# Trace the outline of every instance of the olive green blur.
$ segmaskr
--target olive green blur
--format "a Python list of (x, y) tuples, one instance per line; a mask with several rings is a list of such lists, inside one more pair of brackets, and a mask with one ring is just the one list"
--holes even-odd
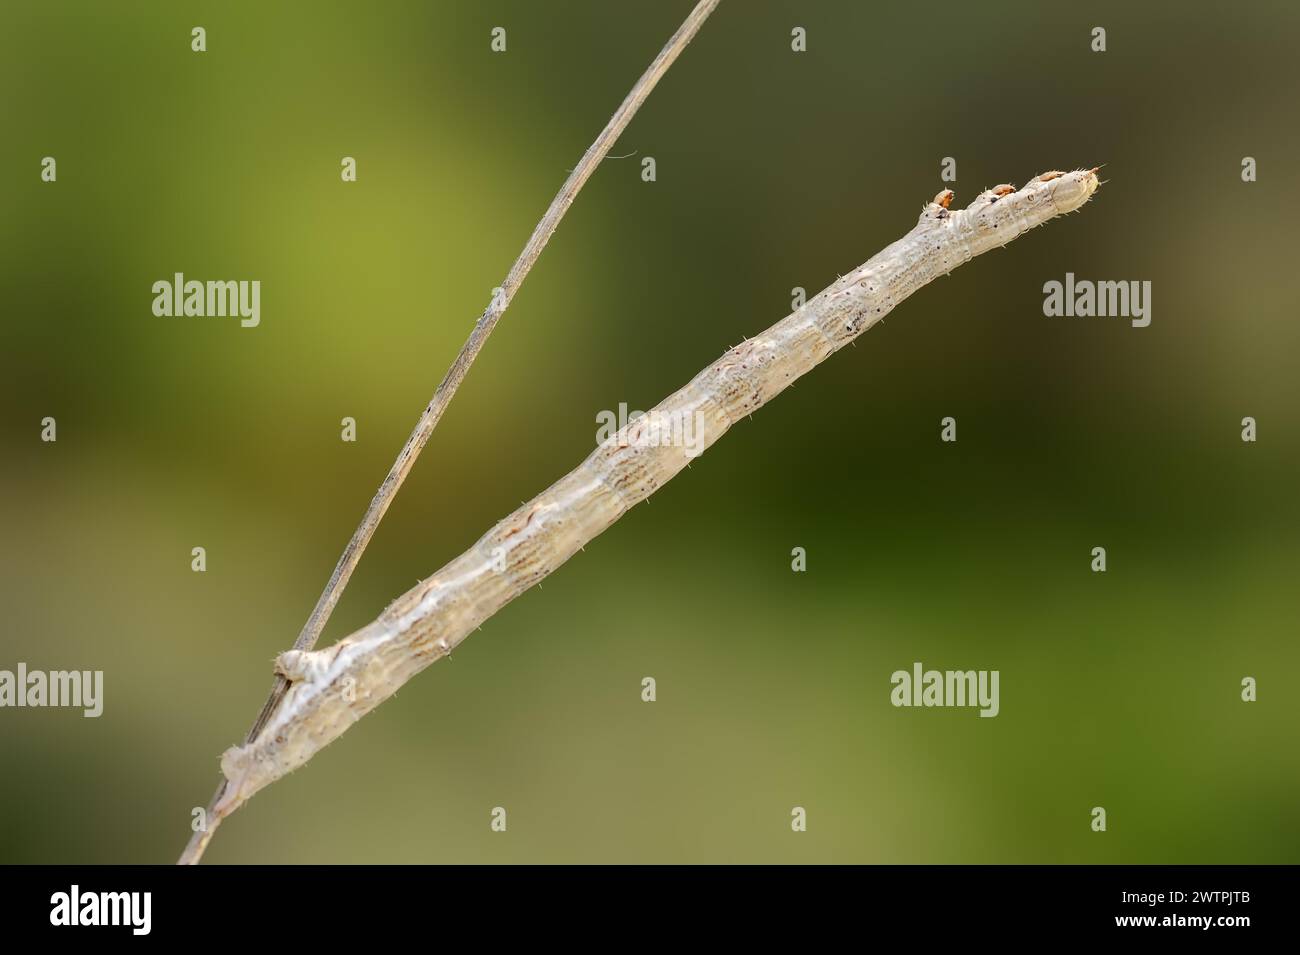
[[(1300, 204), (1296, 4), (979, 3), (723, 2), (586, 186), (475, 366), (373, 541), (324, 638), (345, 636), (590, 452), (601, 409), (648, 409), (731, 346), (790, 313), (794, 287), (813, 294), (911, 228), (925, 201), (950, 184), (963, 207), (982, 189), (1052, 169), (1106, 164), (1093, 202), (932, 284), (729, 436), (669, 485), (299, 771), (251, 800), (213, 839), (209, 862), (1299, 862), (1300, 588), (1300, 280), (1294, 222)], [(9, 3), (0, 40), (0, 610), (0, 669), (103, 669), (105, 712), (0, 708), (0, 862), (171, 862), (218, 779), (218, 754), (243, 737), (270, 687), (272, 657), (292, 643), (373, 492), (474, 322), (568, 172), (691, 6), (691, 2)], [(891, 706), (891, 673), (925, 667), (1000, 671), (1000, 714)], [(153, 315), (151, 284), (180, 272), (190, 279), (261, 281), (261, 322)], [(1152, 282), (1152, 322), (1043, 316), (1043, 284), (1075, 278)], [(939, 441), (944, 416), (957, 419), (957, 443)], [(1241, 701), (1242, 678), (1258, 680), (1258, 702)], [(807, 52), (791, 52), (792, 28), (807, 29)], [(356, 158), (358, 181), (341, 181), (342, 157)], [(794, 806), (807, 809), (807, 832), (790, 831)], [(40, 180), (44, 156), (57, 159), (57, 182)], [(1258, 160), (1258, 182), (1241, 181), (1245, 156)], [(943, 157), (956, 158), (956, 183), (940, 181)], [(791, 571), (792, 548), (806, 548), (807, 572)], [(496, 806), (508, 810), (507, 833), (489, 827)], [(57, 442), (41, 442), (44, 417), (57, 419)], [(1240, 440), (1245, 416), (1257, 419), (1258, 441)], [(191, 52), (193, 27), (206, 29), (207, 52)], [(657, 680), (657, 701), (641, 702), (643, 677)], [(1107, 52), (1091, 51), (1093, 27), (1105, 27)]]

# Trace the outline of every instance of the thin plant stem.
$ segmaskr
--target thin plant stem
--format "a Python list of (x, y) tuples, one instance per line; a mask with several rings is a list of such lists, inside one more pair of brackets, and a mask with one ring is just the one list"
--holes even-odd
[[(568, 177), (544, 214), (500, 287), (470, 333), (373, 498), (363, 518), (343, 552), (315, 606), (292, 648), (296, 651), (310, 650), (316, 643), (373, 534), (468, 371), (575, 198), (669, 68), (722, 0), (700, 0), (643, 74)], [(198, 863), (220, 821), (213, 811), (227, 786), (224, 780), (210, 801), (203, 827), (194, 833), (177, 864)], [(246, 738), (249, 743), (256, 738), (284, 696), (289, 684), (279, 673), (270, 694)]]

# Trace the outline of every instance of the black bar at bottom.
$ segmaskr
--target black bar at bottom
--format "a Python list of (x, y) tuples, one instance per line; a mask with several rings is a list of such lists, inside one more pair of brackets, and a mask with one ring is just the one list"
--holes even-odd
[[(1089, 938), (1101, 935), (1149, 940), (1209, 938), (1228, 943), (1245, 933), (1285, 931), (1296, 883), (1294, 866), (1073, 866), (757, 867), (619, 867), (598, 878), (576, 866), (543, 878), (531, 869), (398, 867), (41, 867), (0, 868), (0, 911), (6, 943), (30, 937), (77, 934), (80, 943), (100, 940), (190, 942), (258, 946), (258, 937), (272, 945), (279, 932), (294, 944), (398, 943), (393, 934), (427, 927), (429, 945), (446, 942), (445, 931), (468, 930), (484, 941), (512, 926), (540, 942), (640, 938), (666, 944), (720, 931), (735, 942), (751, 934), (766, 941), (788, 932), (809, 942), (843, 930), (862, 940), (896, 933), (916, 939)], [(687, 934), (664, 934), (680, 923)]]

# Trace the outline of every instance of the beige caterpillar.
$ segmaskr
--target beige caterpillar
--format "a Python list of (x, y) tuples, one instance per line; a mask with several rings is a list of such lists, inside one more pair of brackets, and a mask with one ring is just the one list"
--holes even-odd
[[(984, 192), (965, 210), (951, 211), (952, 191), (944, 191), (925, 207), (914, 229), (764, 332), (729, 351), (644, 417), (635, 419), (602, 444), (574, 470), (495, 526), (466, 552), (396, 600), (376, 621), (324, 650), (282, 653), (275, 666), (293, 685), (252, 743), (227, 750), (221, 761), (227, 785), (214, 811), (218, 820), (231, 813), (257, 791), (300, 766), (424, 668), (449, 653), (494, 612), (557, 569), (587, 543), (682, 470), (696, 453), (717, 441), (733, 423), (757, 410), (804, 374), (886, 316), (897, 304), (933, 279), (1055, 217), (1079, 209), (1099, 186), (1095, 170), (1044, 173), (1019, 190), (1007, 184)], [(694, 449), (647, 439), (647, 420), (696, 420), (704, 426)]]

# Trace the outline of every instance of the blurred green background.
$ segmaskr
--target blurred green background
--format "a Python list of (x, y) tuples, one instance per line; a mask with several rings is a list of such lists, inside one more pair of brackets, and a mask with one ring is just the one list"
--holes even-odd
[[(704, 459), (302, 769), (259, 795), (215, 836), (207, 861), (1300, 862), (1298, 727), (1300, 270), (1295, 267), (1297, 6), (1188, 4), (1169, 14), (1127, 2), (900, 5), (728, 1), (654, 92), (605, 163), (577, 201), (475, 367), (372, 543), (324, 638), (345, 636), (588, 453), (600, 409), (649, 408), (733, 344), (788, 314), (793, 286), (815, 292), (908, 230), (954, 156), (958, 206), (986, 187), (1051, 169), (1108, 164), (1092, 205), (938, 281), (719, 444)], [(0, 215), (1, 667), (104, 669), (105, 715), (46, 709), (0, 710), (0, 862), (172, 862), (218, 778), (218, 754), (243, 736), (269, 688), (272, 657), (292, 642), (363, 510), (449, 362), (562, 180), (690, 7), (690, 2), (9, 4), (0, 43)], [(889, 674), (913, 663), (1001, 671), (1001, 714), (891, 707)], [(260, 279), (262, 322), (153, 316), (151, 284), (179, 270), (193, 279)], [(1153, 324), (1042, 316), (1043, 282), (1079, 278), (1152, 281)], [(939, 443), (942, 416), (958, 418), (958, 443)], [(491, 807), (508, 808), (509, 832), (489, 831)], [(1092, 547), (1108, 548), (1108, 573), (1089, 572)], [(1258, 158), (1259, 182), (1241, 182), (1241, 157)], [(491, 27), (507, 28), (507, 53), (489, 52)], [(190, 52), (190, 28), (206, 27), (208, 53)], [(1259, 702), (1240, 702), (1242, 677), (1259, 680)], [(340, 182), (341, 157), (357, 158), (359, 181)], [(1107, 808), (1109, 831), (1090, 832), (1091, 807)], [(1257, 444), (1239, 440), (1245, 415), (1259, 420)], [(341, 417), (358, 419), (357, 443), (340, 441)], [(58, 159), (58, 183), (39, 181), (45, 155)], [(45, 415), (58, 419), (58, 443), (39, 441)], [(790, 572), (792, 547), (808, 549), (807, 573)], [(790, 52), (792, 27), (807, 28), (808, 52)], [(790, 832), (794, 805), (808, 809), (808, 832)], [(1107, 28), (1107, 53), (1089, 50), (1092, 27)], [(640, 702), (645, 675), (658, 680), (658, 702)], [(190, 548), (202, 545), (209, 570), (192, 573)], [(657, 182), (640, 181), (645, 155), (657, 159)]]

